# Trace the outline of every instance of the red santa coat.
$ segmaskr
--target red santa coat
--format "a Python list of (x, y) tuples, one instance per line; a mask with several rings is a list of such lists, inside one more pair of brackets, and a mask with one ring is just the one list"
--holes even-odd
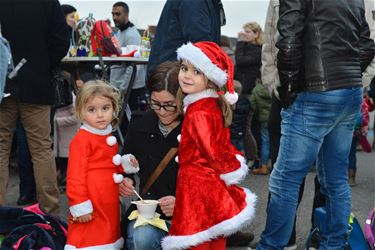
[[(71, 142), (70, 147), (68, 168), (67, 175), (67, 188), (66, 193), (68, 198), (70, 211), (66, 249), (104, 249), (108, 250), (113, 249), (121, 249), (123, 244), (123, 240), (120, 235), (120, 226), (119, 185), (114, 183), (113, 174), (118, 172), (118, 168), (112, 161), (112, 157), (117, 154), (118, 146), (111, 134), (111, 125), (105, 130), (99, 130), (83, 125)], [(92, 213), (93, 219), (87, 223), (74, 222), (71, 218), (80, 216), (88, 213)]]
[(249, 224), (253, 216), (256, 196), (247, 189), (234, 185), (244, 179), (248, 171), (246, 163), (240, 152), (230, 143), (230, 129), (224, 127), (222, 113), (219, 106), (216, 92), (212, 90), (205, 91), (185, 97), (184, 102), (186, 112), (182, 127), (181, 138), (178, 157), (179, 167), (176, 192), (176, 202), (169, 236), (163, 239), (162, 245), (164, 250), (175, 249), (186, 249), (222, 236), (227, 236), (234, 233)]

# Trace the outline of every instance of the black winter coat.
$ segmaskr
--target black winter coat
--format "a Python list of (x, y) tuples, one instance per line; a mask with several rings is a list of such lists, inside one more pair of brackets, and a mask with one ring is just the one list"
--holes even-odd
[(177, 57), (176, 50), (185, 43), (190, 42), (194, 43), (200, 41), (211, 41), (219, 44), (221, 39), (220, 20), (220, 10), (222, 6), (220, 0), (168, 0), (165, 4), (158, 23), (155, 38), (153, 41), (148, 67), (148, 75), (160, 64), (166, 61), (176, 61)]
[(364, 0), (336, 0), (332, 1), (322, 0), (285, 0), (280, 2), (278, 29), (280, 36), (276, 45), (279, 50), (278, 55), (278, 67), (281, 84), (286, 90), (290, 88), (300, 91), (324, 91), (341, 88), (348, 88), (362, 85), (361, 73), (374, 58), (375, 50), (374, 42), (370, 37), (369, 27), (366, 21), (364, 4)]
[(0, 0), (0, 19), (2, 35), (10, 42), (14, 63), (17, 64), (23, 57), (28, 61), (20, 70), (18, 74), (16, 83), (12, 82), (8, 84), (16, 84), (16, 91), (14, 97), (21, 102), (44, 105), (52, 104), (54, 97), (54, 92), (50, 77), (50, 70), (59, 64), (60, 60), (65, 56), (69, 47), (69, 36), (66, 21), (63, 14), (58, 0), (34, 0), (30, 1), (20, 0)]
[(242, 83), (242, 94), (251, 94), (252, 89), (255, 87), (255, 82), (256, 78), (260, 78), (261, 60), (261, 46), (252, 44), (248, 42), (239, 41), (237, 44), (235, 54), (235, 73), (234, 78)]
[[(125, 138), (124, 149), (125, 154), (131, 153), (135, 156), (139, 163), (140, 169), (139, 173), (140, 179), (140, 190), (142, 190), (148, 179), (164, 157), (171, 147), (178, 147), (177, 137), (181, 132), (181, 124), (171, 131), (165, 139), (158, 128), (158, 118), (154, 111), (150, 110), (146, 112), (135, 112), (133, 115), (128, 128), (128, 131)], [(178, 165), (173, 157), (166, 168), (156, 180), (144, 196), (144, 198), (151, 199), (158, 199), (162, 197), (170, 195), (175, 196)], [(165, 219), (165, 217), (158, 206), (158, 213), (162, 215), (161, 217)]]

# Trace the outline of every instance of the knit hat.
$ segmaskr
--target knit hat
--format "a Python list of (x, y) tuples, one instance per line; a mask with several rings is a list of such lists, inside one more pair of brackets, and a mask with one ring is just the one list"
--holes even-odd
[(189, 43), (183, 45), (177, 49), (177, 60), (186, 60), (199, 70), (212, 82), (219, 87), (221, 91), (218, 92), (218, 94), (224, 94), (225, 99), (231, 104), (236, 103), (238, 99), (238, 95), (234, 90), (233, 78), (234, 72), (234, 66), (232, 61), (223, 49), (214, 42), (198, 42), (193, 44), (189, 42)]

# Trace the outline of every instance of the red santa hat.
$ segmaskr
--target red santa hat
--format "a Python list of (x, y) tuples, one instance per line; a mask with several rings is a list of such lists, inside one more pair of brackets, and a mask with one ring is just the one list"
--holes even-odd
[(238, 97), (237, 93), (235, 93), (234, 88), (233, 78), (234, 72), (234, 64), (230, 58), (223, 49), (215, 43), (211, 42), (204, 41), (202, 42), (198, 42), (193, 44), (189, 42), (189, 43), (183, 45), (177, 49), (177, 60), (185, 60), (192, 64), (199, 70), (206, 75), (207, 78), (216, 85), (222, 90), (223, 90), (225, 99), (231, 104), (237, 103)]

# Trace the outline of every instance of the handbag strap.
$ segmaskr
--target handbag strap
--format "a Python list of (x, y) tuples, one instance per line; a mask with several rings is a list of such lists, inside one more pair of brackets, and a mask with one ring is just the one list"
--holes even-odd
[(167, 165), (173, 157), (177, 153), (178, 149), (177, 147), (172, 147), (167, 153), (156, 168), (147, 181), (145, 185), (142, 190), (141, 195), (144, 195), (149, 189), (155, 181), (160, 175), (166, 167)]

